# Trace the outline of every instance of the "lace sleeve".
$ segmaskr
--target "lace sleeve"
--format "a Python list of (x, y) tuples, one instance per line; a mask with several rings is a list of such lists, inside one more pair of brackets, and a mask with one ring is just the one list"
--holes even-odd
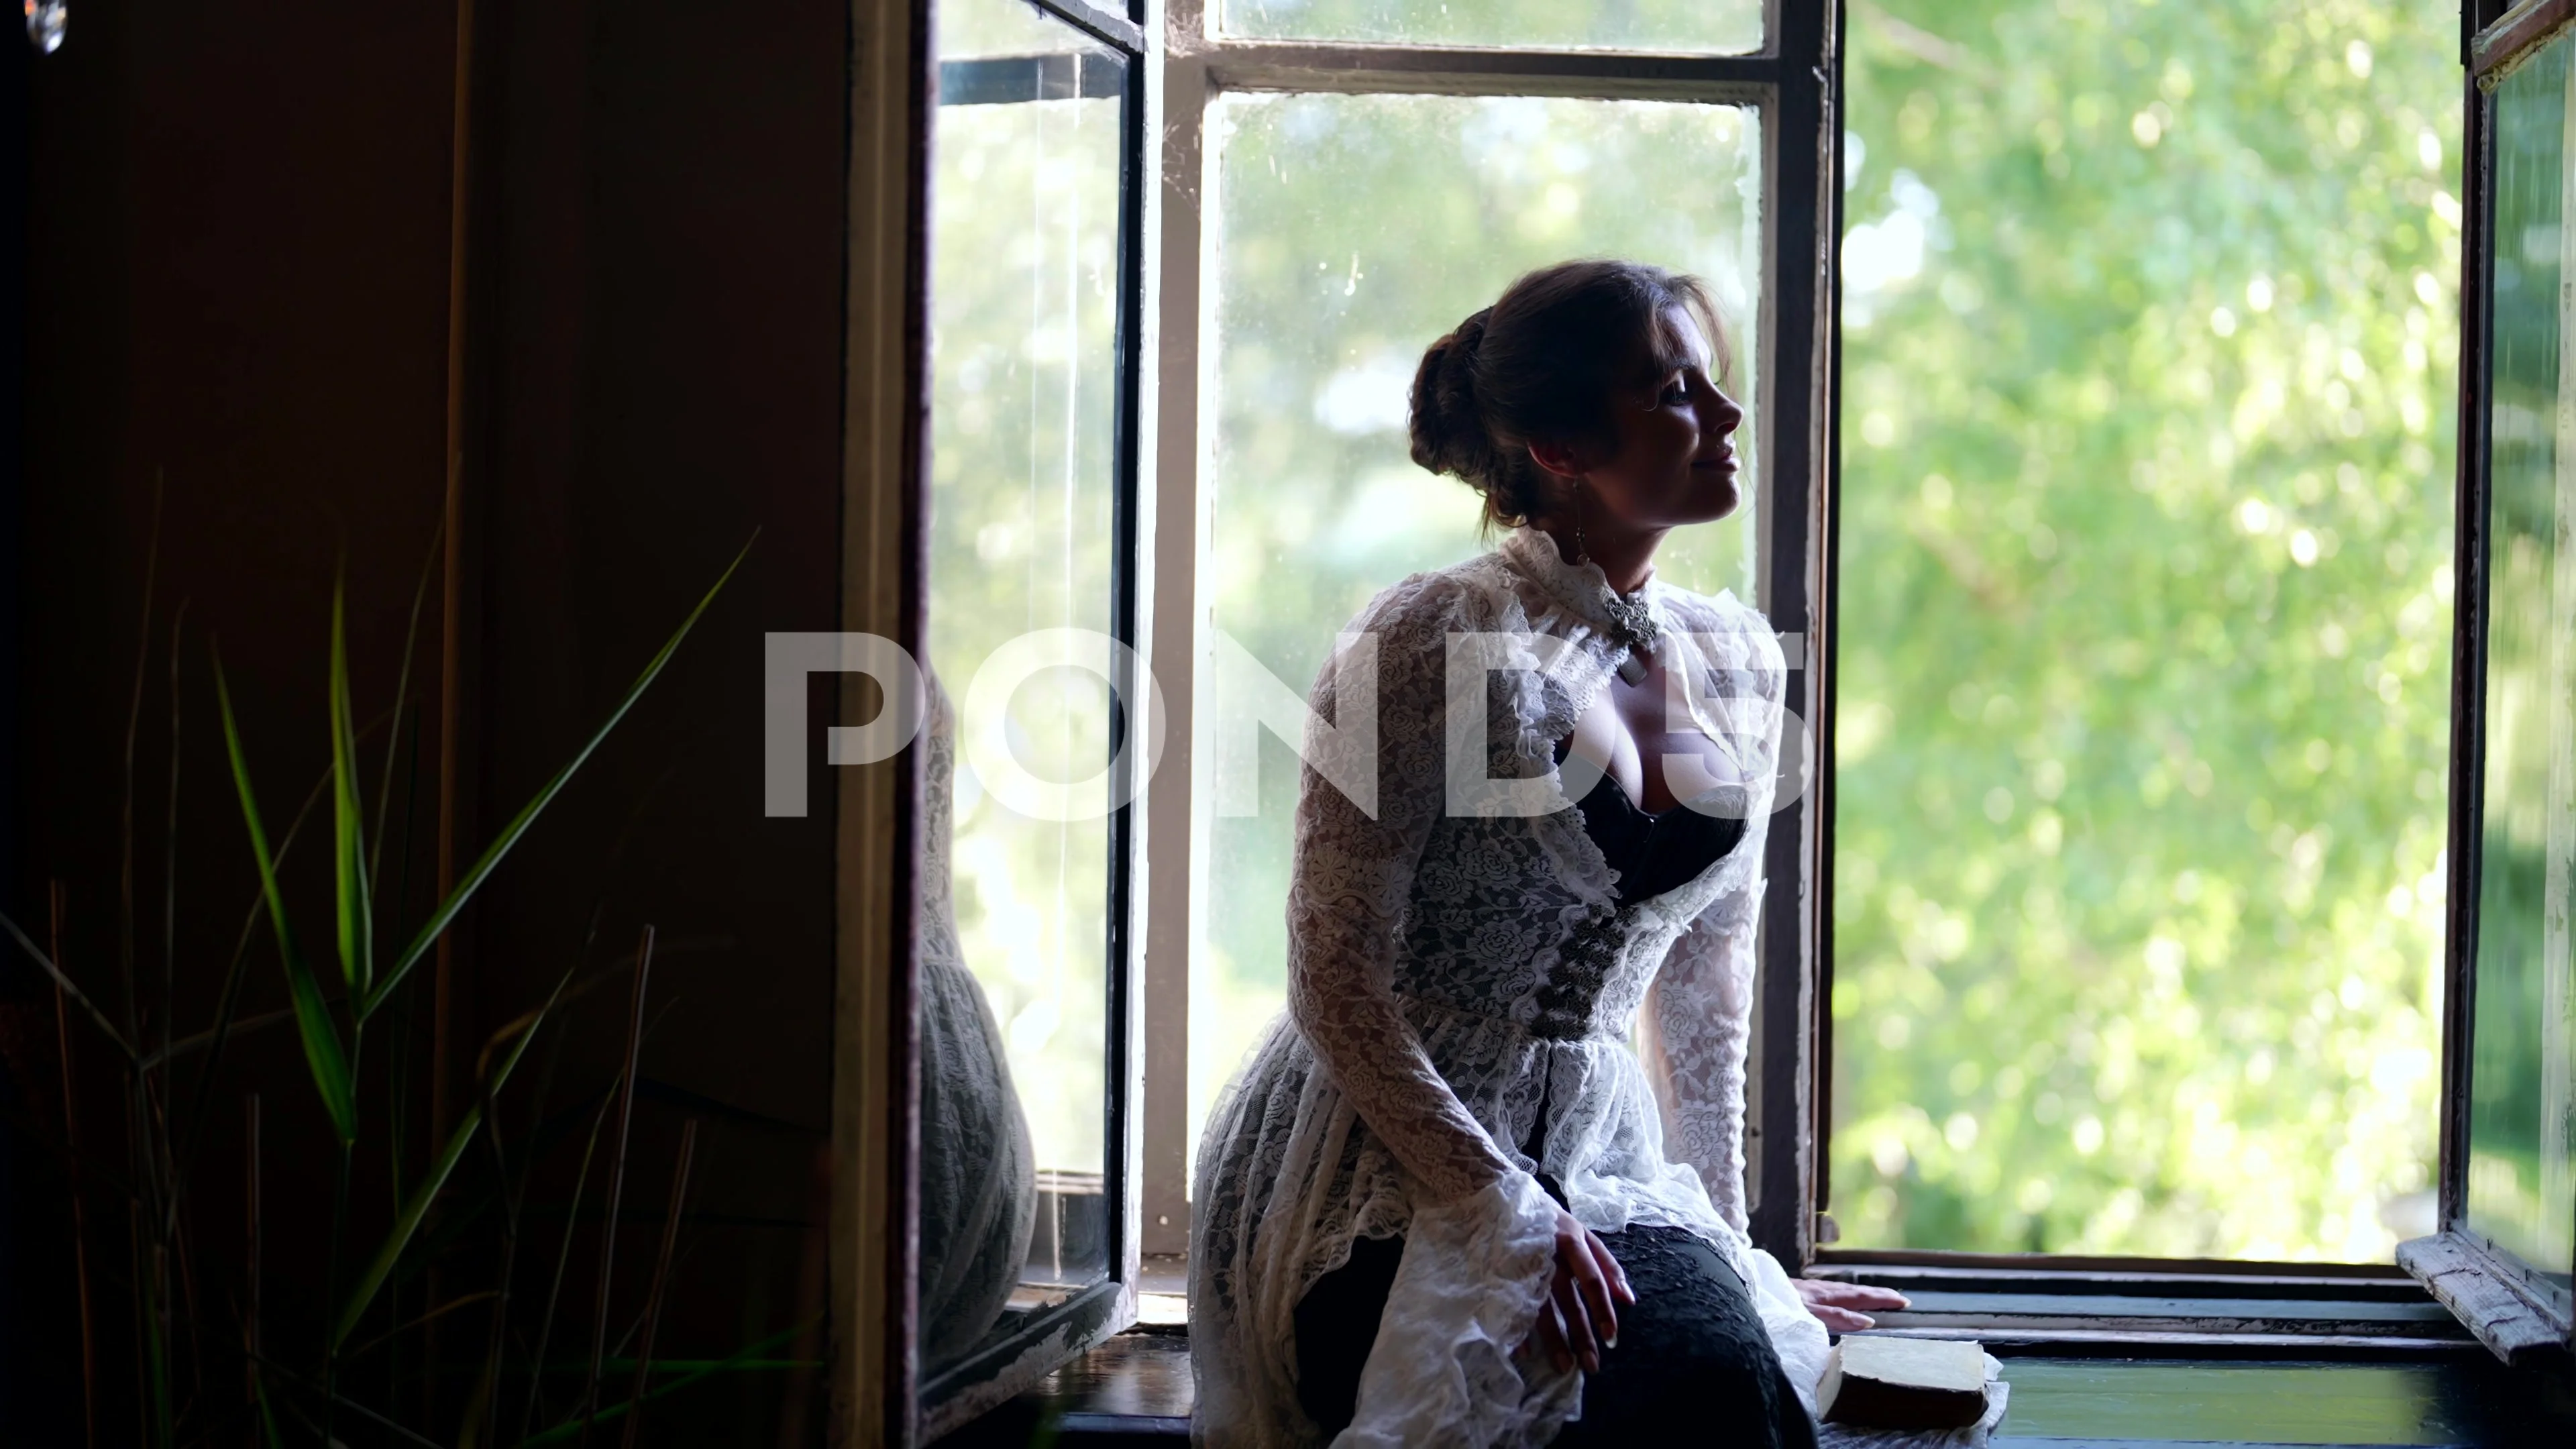
[(1350, 628), (1376, 638), (1378, 695), (1374, 816), (1319, 773), (1316, 761), (1357, 762), (1371, 741), (1353, 737), (1340, 707), (1344, 673), (1355, 673), (1350, 650), (1339, 651), (1318, 676), (1296, 817), (1288, 912), (1288, 999), (1292, 1016), (1323, 1066), (1368, 1126), (1436, 1203), (1456, 1202), (1518, 1171), (1444, 1081), (1398, 1007), (1392, 988), (1397, 925), (1421, 854), (1443, 807), (1447, 633), (1475, 629), (1473, 591), (1454, 580), (1419, 575), (1381, 594)]
[[(1662, 1110), (1668, 1156), (1697, 1170), (1722, 1218), (1741, 1231), (1747, 1228), (1743, 1181), (1744, 1089), (1754, 973), (1753, 937), (1755, 912), (1741, 897), (1750, 891), (1733, 893), (1714, 904), (1672, 945), (1650, 993), (1641, 1028), (1649, 1072)], [(1758, 837), (1748, 831), (1745, 847), (1758, 846)], [(1720, 924), (1739, 914), (1741, 922)]]
[(1740, 752), (1748, 785), (1748, 828), (1737, 848), (1748, 865), (1671, 945), (1652, 985), (1640, 1025), (1641, 1047), (1664, 1119), (1667, 1155), (1696, 1169), (1723, 1219), (1741, 1231), (1747, 1227), (1744, 1186), (1745, 1074), (1756, 971), (1756, 935), (1763, 884), (1761, 861), (1775, 795), (1786, 677), (1778, 645), (1765, 629), (1739, 629), (1697, 637), (1704, 652), (1703, 701), (1718, 728)]

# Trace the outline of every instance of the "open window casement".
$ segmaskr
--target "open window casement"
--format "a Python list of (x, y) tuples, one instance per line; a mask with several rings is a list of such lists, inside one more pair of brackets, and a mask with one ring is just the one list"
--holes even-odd
[(2398, 1260), (2500, 1357), (2514, 1364), (2562, 1354), (2576, 1341), (2569, 1277), (2576, 1233), (2576, 891), (2576, 291), (2576, 0), (2526, 0), (2474, 30), (2468, 46), (2466, 209), (2463, 262), (2453, 771), (2439, 1233), (2401, 1245)]
[[(908, 863), (906, 959), (893, 964), (890, 1229), (883, 1343), (895, 1433), (933, 1439), (1137, 1319), (1149, 1282), (1172, 1288), (1188, 1233), (1193, 1061), (1229, 1064), (1244, 1045), (1227, 1032), (1276, 1012), (1278, 982), (1230, 978), (1227, 962), (1258, 959), (1284, 893), (1287, 804), (1274, 776), (1261, 820), (1245, 820), (1212, 770), (1218, 748), (1279, 724), (1231, 695), (1223, 665), (1249, 660), (1298, 694), (1357, 597), (1473, 545), (1474, 499), (1443, 484), (1439, 527), (1413, 526), (1401, 427), (1383, 421), (1422, 347), (1528, 267), (1566, 254), (1652, 252), (1739, 286), (1727, 293), (1747, 403), (1752, 504), (1694, 560), (1705, 582), (1759, 598), (1777, 628), (1799, 637), (1816, 627), (1831, 367), (1837, 6), (1734, 0), (1633, 15), (1624, 7), (1394, 7), (1365, 25), (1345, 12), (1163, 0), (947, 0), (908, 7), (919, 167), (913, 388), (853, 364), (852, 418), (927, 416), (915, 466), (867, 574), (898, 596), (878, 602), (924, 670), (933, 744), (887, 784), (909, 809), (886, 851)], [(1755, 1207), (1756, 1234), (1790, 1260), (1806, 1246), (1805, 1137), (1813, 949), (1802, 908), (1817, 815), (1772, 830), (1767, 1021), (1757, 1174), (1783, 1186)], [(852, 203), (853, 317), (895, 282), (863, 251), (892, 184)], [(1058, 656), (986, 675), (1045, 633), (1111, 640), (1104, 667)], [(997, 1076), (971, 1060), (1003, 1060), (1024, 1138), (958, 1084)], [(975, 1213), (983, 1177), (1033, 1222), (1023, 1245)], [(1016, 758), (1028, 784), (1103, 774), (1044, 809), (1006, 796)], [(898, 62), (868, 41), (900, 26), (862, 21), (862, 82)], [(1249, 574), (1300, 581), (1285, 605), (1245, 596)], [(1317, 518), (1378, 526), (1403, 521), (1369, 550)], [(1532, 126), (1556, 128), (1547, 167), (1519, 166)], [(1527, 237), (1459, 221), (1483, 215), (1535, 216)], [(861, 96), (857, 146), (895, 108)], [(1588, 145), (1620, 163), (1564, 175)], [(1798, 710), (1816, 718), (1801, 651)], [(1154, 695), (1122, 687), (1146, 666)]]
[[(1127, 940), (1130, 779), (1145, 768), (1120, 702), (1133, 696), (1134, 531), (1140, 31), (1121, 15), (1073, 0), (853, 0), (849, 144), (842, 642), (807, 667), (840, 671), (837, 736), (824, 759), (836, 769), (839, 918), (832, 1193), (835, 1443), (908, 1445), (939, 1437), (1134, 1319)], [(905, 744), (890, 754), (843, 750), (899, 713)]]
[(1136, 799), (1161, 747), (1161, 718), (1139, 675), (1137, 514), (1141, 207), (1146, 146), (1143, 32), (1123, 6), (1064, 0), (943, 0), (929, 8), (921, 374), (927, 420), (912, 523), (924, 711), (919, 734), (908, 995), (911, 1231), (904, 1343), (917, 1436), (929, 1440), (1028, 1389), (1060, 1363), (1135, 1320), (1138, 1256), (1133, 1132), (1132, 877), (1142, 856)]
[[(1192, 1066), (1228, 1067), (1277, 1003), (1277, 984), (1239, 965), (1270, 959), (1285, 857), (1275, 769), (1243, 795), (1226, 762), (1262, 756), (1261, 670), (1296, 694), (1368, 585), (1442, 562), (1318, 525), (1338, 515), (1413, 520), (1414, 494), (1368, 480), (1410, 476), (1380, 407), (1419, 348), (1538, 256), (1443, 215), (1536, 216), (1548, 255), (1653, 249), (1603, 220), (1654, 212), (1525, 166), (1465, 167), (1474, 156), (1532, 154), (1524, 130), (1579, 137), (1601, 154), (1646, 135), (1669, 153), (1598, 169), (1602, 188), (1683, 164), (1726, 184), (1662, 188), (1720, 275), (1738, 275), (1756, 488), (1723, 548), (1687, 563), (1705, 586), (1734, 585), (1792, 637), (1793, 700), (1819, 740), (1833, 740), (1842, 152), (1840, 4), (1729, 0), (1670, 35), (1592, 34), (1571, 5), (1559, 33), (1497, 38), (1468, 7), (1396, 6), (1421, 24), (1356, 35), (1320, 7), (1225, 7), (1200, 1), (945, 0), (881, 8), (917, 28), (861, 21), (861, 80), (903, 67), (871, 34), (908, 46), (919, 105), (861, 96), (854, 124), (852, 439), (870, 418), (929, 418), (910, 474), (887, 456), (869, 551), (853, 548), (851, 627), (901, 635), (961, 710), (945, 802), (935, 761), (844, 805), (846, 830), (882, 818), (886, 851), (928, 872), (925, 838), (945, 812), (957, 945), (982, 982), (1031, 1133), (1035, 1226), (1001, 1315), (972, 1343), (931, 1345), (925, 1234), (952, 1225), (929, 1198), (939, 1145), (927, 1106), (928, 896), (877, 996), (845, 968), (882, 1054), (851, 1044), (840, 1061), (883, 1096), (859, 1116), (888, 1172), (850, 1226), (886, 1248), (867, 1262), (886, 1328), (843, 1366), (854, 1384), (883, 1363), (889, 1437), (936, 1436), (1127, 1324), (1188, 1241), (1188, 1155), (1204, 1105)], [(2406, 1245), (2402, 1262), (2508, 1360), (2566, 1345), (2576, 1203), (2570, 901), (2576, 894), (2576, 558), (2556, 577), (2556, 539), (2576, 533), (2576, 378), (2560, 379), (2570, 335), (2570, 1), (2471, 5), (2456, 663), (2441, 1233)], [(1835, 757), (1816, 749), (1812, 785), (1771, 831), (1748, 1151), (1754, 1239), (1795, 1267), (1854, 1269), (1821, 1204)], [(1014, 936), (990, 912), (1039, 901), (1032, 843), (977, 817), (995, 798), (975, 759), (975, 674), (1005, 634), (1043, 627), (1106, 634), (1152, 672), (1169, 747), (1143, 772), (1119, 690), (1035, 706), (1066, 727), (1055, 765), (1123, 759), (1139, 791), (1057, 829), (1042, 921)], [(906, 278), (886, 273), (862, 233), (902, 209), (905, 146), (923, 147), (909, 241), (926, 260)], [(886, 366), (862, 368), (860, 314), (909, 294), (914, 315), (871, 314)], [(2002, 1265), (2076, 1280), (2155, 1259)], [(1244, 589), (1258, 571), (1302, 581), (1291, 607)], [(1277, 320), (1313, 315), (1334, 323), (1329, 354)], [(1464, 542), (1390, 527), (1428, 550)], [(1298, 185), (1331, 175), (1326, 204)], [(1981, 1266), (1946, 1254), (1926, 1272)]]

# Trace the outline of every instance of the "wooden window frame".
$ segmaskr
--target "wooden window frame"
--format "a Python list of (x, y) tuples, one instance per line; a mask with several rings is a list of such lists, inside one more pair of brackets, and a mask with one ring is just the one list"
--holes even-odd
[[(1104, 1171), (1109, 1201), (1106, 1279), (1030, 1316), (1009, 1339), (925, 1378), (918, 1351), (919, 1086), (916, 879), (922, 752), (908, 749), (881, 763), (835, 771), (837, 928), (830, 1223), (831, 1405), (835, 1442), (904, 1446), (925, 1442), (1030, 1387), (1064, 1359), (1134, 1322), (1136, 1299), (1133, 950), (1142, 894), (1132, 888), (1143, 849), (1132, 804), (1111, 814)], [(842, 629), (887, 637), (920, 656), (927, 596), (928, 321), (933, 120), (938, 93), (934, 0), (851, 0), (843, 427)], [(1119, 382), (1115, 414), (1113, 636), (1137, 645), (1140, 361), (1151, 322), (1142, 305), (1146, 44), (1135, 20), (1085, 0), (1026, 0), (1127, 59), (1121, 144)], [(860, 676), (841, 677), (839, 716), (862, 720), (873, 712)]]
[(2443, 1081), (2437, 1235), (2401, 1244), (2397, 1260), (2501, 1359), (2517, 1365), (2564, 1357), (2576, 1347), (2576, 1317), (2565, 1291), (2555, 1288), (2510, 1251), (2468, 1226), (2467, 1168), (2484, 787), (2490, 437), (2487, 413), (2491, 359), (2492, 140), (2489, 93), (2507, 70), (2576, 25), (2576, 0), (2525, 0), (2508, 8), (2498, 0), (2466, 0), (2463, 6), (2464, 175), (2455, 594), (2449, 892), (2445, 936)]
[[(1214, 0), (1149, 0), (1148, 123), (1157, 139), (1147, 228), (1155, 243), (1149, 269), (1157, 383), (1147, 404), (1150, 551), (1144, 650), (1168, 704), (1168, 745), (1148, 795), (1144, 838), (1180, 844), (1146, 854), (1142, 895), (1165, 904), (1145, 912), (1140, 1071), (1143, 1251), (1169, 1264), (1187, 1251), (1189, 964), (1207, 904), (1192, 840), (1192, 689), (1207, 595), (1196, 578), (1212, 524), (1204, 478), (1212, 441), (1214, 283), (1214, 219), (1201, 212), (1217, 160), (1205, 143), (1205, 117), (1216, 98), (1234, 91), (1364, 94), (1531, 95), (1584, 99), (1658, 99), (1748, 105), (1760, 113), (1764, 140), (1763, 376), (1778, 380), (1760, 401), (1768, 464), (1757, 505), (1757, 601), (1779, 632), (1812, 638), (1826, 617), (1838, 301), (1835, 260), (1840, 235), (1840, 0), (1765, 0), (1764, 43), (1752, 53), (1726, 55), (1637, 50), (1487, 48), (1234, 39), (1209, 25)], [(1820, 790), (1810, 790), (1770, 832), (1754, 1066), (1748, 1092), (1753, 1238), (1788, 1262), (1802, 1262), (1811, 1247), (1817, 1159), (1808, 1125), (1818, 1093), (1822, 867), (1830, 810)], [(1792, 650), (1792, 706), (1822, 729), (1820, 675)]]
[[(1123, 263), (1134, 330), (1122, 330), (1120, 633), (1148, 663), (1168, 705), (1166, 758), (1118, 829), (1110, 1010), (1111, 1279), (1050, 1313), (996, 1371), (924, 1409), (911, 1288), (917, 1139), (908, 885), (920, 780), (907, 762), (840, 772), (843, 936), (835, 1136), (834, 1221), (834, 1284), (836, 1416), (864, 1442), (916, 1443), (1027, 1387), (1056, 1364), (1135, 1322), (1148, 1258), (1176, 1259), (1187, 1248), (1188, 967), (1206, 903), (1192, 846), (1192, 705), (1211, 509), (1203, 482), (1212, 439), (1213, 219), (1201, 212), (1215, 160), (1204, 142), (1208, 107), (1226, 91), (1650, 98), (1750, 104), (1761, 113), (1766, 150), (1763, 260), (1764, 430), (1772, 461), (1760, 500), (1757, 601), (1777, 629), (1806, 643), (1792, 658), (1791, 698), (1810, 725), (1811, 786), (1770, 833), (1748, 1114), (1752, 1237), (1786, 1263), (1837, 1278), (1895, 1271), (1969, 1274), (2030, 1287), (2225, 1297), (2256, 1292), (2384, 1294), (2403, 1274), (2380, 1266), (1833, 1249), (1826, 1202), (1833, 828), (1834, 586), (1837, 545), (1842, 0), (1767, 0), (1763, 47), (1742, 56), (1236, 40), (1211, 31), (1212, 0), (1136, 0), (1137, 18), (1082, 0), (1028, 0), (1130, 57)], [(930, 0), (854, 0), (845, 625), (914, 643), (920, 638), (928, 119), (935, 82)], [(2498, 1273), (2494, 1249), (2448, 1232), (2412, 1245), (2416, 1275), (2508, 1359), (2567, 1344), (2474, 1316)], [(2484, 156), (2475, 78), (2576, 12), (2576, 0), (2464, 0), (2471, 157)], [(2443, 1223), (2459, 1223), (2457, 1084), (2464, 1080), (2464, 893), (2453, 887), (2446, 1012)], [(2472, 352), (2463, 344), (2459, 556), (2463, 648), (2482, 569)], [(2476, 685), (2466, 666), (2455, 675), (2452, 850), (2456, 883), (2475, 801)], [(2483, 177), (2471, 165), (2466, 257), (2476, 257)], [(2464, 338), (2478, 337), (2480, 296), (2463, 288)], [(2216, 1330), (2195, 1340), (2209, 1357), (2230, 1351)]]
[[(830, 1437), (841, 1444), (910, 1445), (917, 1439), (914, 1285), (918, 1135), (913, 986), (913, 872), (920, 798), (920, 752), (907, 750), (872, 766), (835, 771), (835, 973), (828, 1227)], [(928, 0), (851, 0), (845, 288), (841, 627), (919, 647), (926, 394), (926, 267), (930, 10)], [(836, 701), (842, 719), (867, 718), (858, 679), (845, 675)]]
[[(1105, 1016), (1103, 1119), (1103, 1193), (1106, 1201), (1104, 1278), (1058, 1303), (1031, 1310), (1007, 1336), (929, 1374), (913, 1369), (919, 1435), (928, 1441), (1031, 1388), (1059, 1363), (1136, 1322), (1140, 1266), (1137, 1181), (1135, 941), (1144, 897), (1136, 886), (1144, 855), (1136, 803), (1117, 806), (1109, 815)], [(1117, 262), (1119, 299), (1115, 326), (1116, 382), (1112, 445), (1111, 636), (1139, 652), (1140, 526), (1142, 330), (1146, 314), (1143, 204), (1148, 187), (1146, 87), (1150, 65), (1144, 29), (1126, 15), (1084, 0), (1022, 0), (1122, 58)], [(1135, 697), (1135, 681), (1122, 681), (1113, 692), (1113, 739), (1126, 724), (1119, 702)], [(1076, 66), (1076, 88), (1085, 96), (1101, 95), (1089, 67)], [(918, 1069), (913, 1069), (911, 1090), (917, 1119)], [(931, 55), (935, 108), (939, 62)], [(925, 569), (919, 591), (926, 602), (929, 584)], [(906, 970), (917, 981), (918, 963), (907, 959)]]
[[(2502, 1264), (2493, 1248), (2456, 1232), (2464, 1178), (2455, 1150), (2465, 1119), (2467, 984), (2475, 944), (2463, 931), (2475, 918), (2474, 874), (2463, 864), (2474, 861), (2483, 673), (2482, 655), (2470, 651), (2473, 606), (2483, 608), (2483, 452), (2471, 446), (2483, 421), (2483, 292), (2463, 285), (2455, 576), (2458, 583), (2452, 712), (2451, 797), (2440, 1188), (2442, 1234), (2400, 1245), (2395, 1265), (2298, 1263), (2239, 1260), (1817, 1248), (1808, 1261), (1817, 1276), (1894, 1282), (1920, 1270), (2009, 1275), (2026, 1286), (2061, 1292), (2102, 1284), (2111, 1292), (2176, 1293), (2208, 1297), (2309, 1293), (2334, 1282), (2350, 1283), (2354, 1302), (2384, 1294), (2391, 1285), (2418, 1281), (2500, 1355), (2518, 1363), (2533, 1353), (2533, 1325), (2508, 1305), (2525, 1302), (2504, 1280), (2523, 1277), (2518, 1265)], [(2462, 43), (2467, 101), (2464, 268), (2478, 256), (2485, 148), (2478, 77), (2552, 34), (2576, 11), (2576, 0), (2462, 0)], [(2247, 1331), (2186, 1334), (2179, 1343), (2212, 1357), (2278, 1357), (2286, 1346)], [(1831, 1014), (1819, 1012), (1817, 1144), (1830, 1140)], [(1819, 877), (1825, 989), (1830, 992), (1830, 855)], [(2328, 1347), (2354, 1335), (2322, 1322), (2303, 1341)], [(1829, 1183), (1820, 1150), (1818, 1201), (1830, 1206)], [(1820, 766), (1821, 792), (1831, 795), (1830, 752)], [(1830, 1214), (1819, 1214), (1820, 1229), (1831, 1234)], [(1818, 726), (1830, 738), (1830, 712)], [(1828, 691), (1833, 658), (1827, 637)]]

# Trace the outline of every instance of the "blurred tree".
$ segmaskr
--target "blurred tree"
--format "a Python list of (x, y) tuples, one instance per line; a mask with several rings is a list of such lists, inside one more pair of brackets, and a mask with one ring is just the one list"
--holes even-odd
[(2385, 1261), (2398, 1235), (2426, 1230), (2435, 1131), (2447, 713), (2460, 76), (2455, 7), (2422, 0), (1883, 0), (1850, 15), (1835, 934), (1832, 1203), (1847, 1245)]

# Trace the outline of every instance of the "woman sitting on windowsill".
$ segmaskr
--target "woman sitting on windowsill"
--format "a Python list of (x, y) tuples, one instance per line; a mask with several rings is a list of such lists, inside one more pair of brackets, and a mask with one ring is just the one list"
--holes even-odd
[[(1743, 1231), (1743, 1086), (1763, 851), (1782, 719), (1785, 667), (1769, 626), (1751, 607), (1654, 582), (1650, 559), (1667, 532), (1735, 509), (1739, 406), (1717, 387), (1724, 361), (1712, 306), (1697, 280), (1639, 264), (1587, 260), (1533, 272), (1428, 350), (1412, 390), (1412, 457), (1477, 489), (1506, 537), (1489, 555), (1389, 587), (1349, 627), (1375, 636), (1376, 740), (1354, 731), (1345, 701), (1367, 702), (1365, 657), (1339, 652), (1318, 677), (1299, 802), (1289, 906), (1289, 1006), (1211, 1116), (1198, 1157), (1191, 1267), (1197, 1439), (1219, 1446), (1657, 1444), (1698, 1440), (1808, 1446), (1828, 1327), (1867, 1326), (1858, 1308), (1902, 1305), (1886, 1291), (1792, 1280)], [(1327, 781), (1375, 776), (1373, 810)]]

